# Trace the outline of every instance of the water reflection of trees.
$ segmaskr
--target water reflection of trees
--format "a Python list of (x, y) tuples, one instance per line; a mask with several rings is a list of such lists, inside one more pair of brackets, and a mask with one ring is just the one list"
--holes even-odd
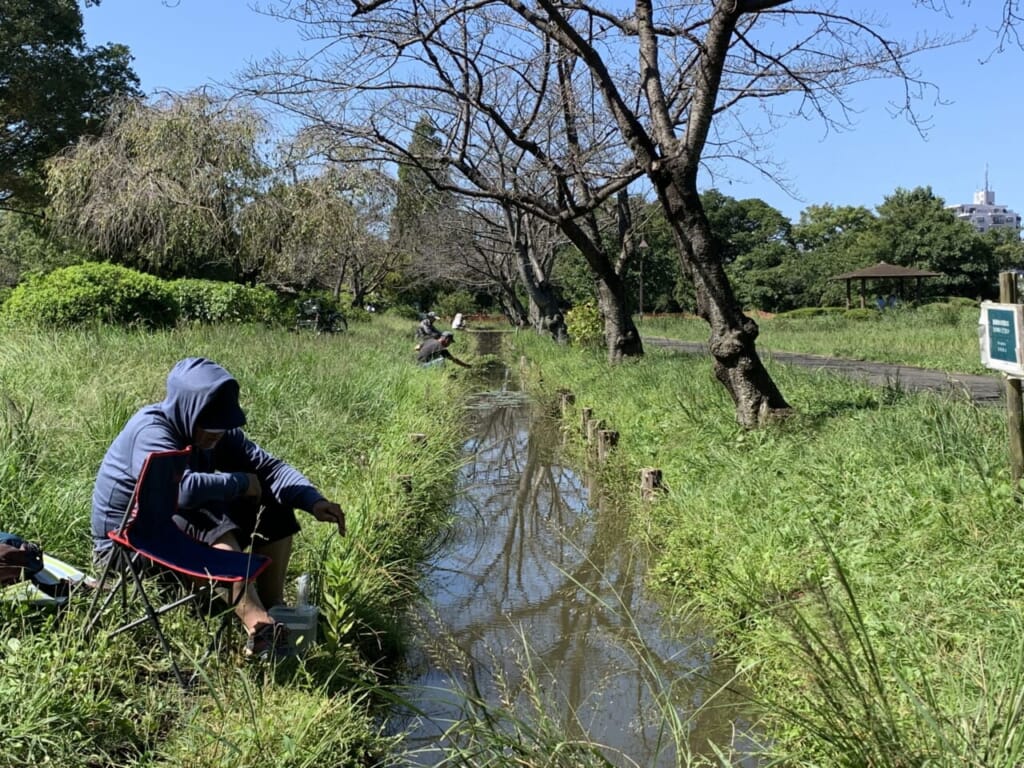
[[(611, 505), (590, 502), (588, 491), (576, 473), (559, 463), (560, 424), (532, 411), (525, 401), (503, 394), (476, 408), (476, 429), (466, 447), (456, 525), (435, 578), (434, 604), (457, 646), (472, 659), (478, 681), (496, 673), (513, 681), (518, 675), (516, 647), (526, 638), (533, 666), (551, 676), (567, 710), (578, 715), (591, 738), (654, 755), (664, 718), (652, 700), (652, 691), (673, 690), (673, 701), (693, 712), (715, 689), (714, 678), (724, 680), (728, 672), (718, 669), (707, 644), (696, 631), (686, 642), (671, 641), (659, 630), (660, 616), (641, 596), (645, 562), (628, 543), (628, 519)], [(723, 717), (720, 711), (706, 710), (690, 725), (694, 740), (728, 742), (734, 713)]]

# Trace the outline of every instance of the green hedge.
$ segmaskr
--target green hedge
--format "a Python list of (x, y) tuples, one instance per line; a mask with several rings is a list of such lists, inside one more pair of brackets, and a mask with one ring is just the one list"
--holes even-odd
[(87, 262), (47, 273), (31, 275), (15, 288), (0, 308), (0, 317), (13, 321), (62, 327), (92, 322), (126, 325), (167, 326), (180, 322), (203, 323), (243, 322), (294, 323), (294, 303), (283, 300), (267, 286), (250, 287), (234, 283), (195, 279), (180, 279), (169, 282), (131, 269), (106, 263)]
[(848, 309), (843, 313), (843, 317), (852, 320), (865, 321), (878, 319), (881, 313), (877, 309), (860, 308)]
[(272, 290), (264, 286), (253, 287), (232, 283), (198, 279), (177, 279), (169, 284), (178, 308), (178, 319), (182, 321), (204, 323), (239, 322), (259, 322), (272, 323), (280, 320), (281, 302)]
[(32, 275), (16, 287), (0, 309), (0, 316), (14, 320), (62, 327), (89, 322), (104, 322), (122, 325), (140, 324), (161, 326), (174, 324), (178, 309), (168, 284), (153, 276), (112, 264), (88, 262), (55, 270), (45, 275)]
[(847, 310), (843, 307), (837, 307), (827, 306), (825, 307), (803, 307), (776, 314), (774, 318), (804, 318), (844, 314)]

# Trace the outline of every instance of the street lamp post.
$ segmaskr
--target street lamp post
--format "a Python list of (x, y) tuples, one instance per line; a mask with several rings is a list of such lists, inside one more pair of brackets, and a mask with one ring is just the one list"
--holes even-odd
[(645, 253), (649, 246), (645, 238), (642, 237), (638, 247), (640, 254), (639, 283), (639, 318), (642, 322), (644, 315), (644, 259)]

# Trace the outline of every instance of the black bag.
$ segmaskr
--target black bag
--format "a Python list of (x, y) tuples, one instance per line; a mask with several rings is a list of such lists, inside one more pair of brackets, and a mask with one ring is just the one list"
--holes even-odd
[(15, 534), (0, 532), (0, 587), (30, 579), (44, 568), (42, 550), (37, 544), (26, 541)]

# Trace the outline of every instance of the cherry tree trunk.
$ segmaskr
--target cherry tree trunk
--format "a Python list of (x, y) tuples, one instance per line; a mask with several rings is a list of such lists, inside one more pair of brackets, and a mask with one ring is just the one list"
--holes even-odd
[(598, 279), (597, 287), (599, 306), (603, 319), (608, 361), (613, 364), (621, 362), (624, 357), (638, 357), (644, 354), (643, 343), (629, 312), (625, 294), (625, 285), (616, 277), (612, 280)]
[(668, 222), (679, 250), (681, 266), (694, 285), (698, 313), (710, 326), (709, 349), (714, 361), (714, 374), (730, 394), (735, 405), (737, 421), (746, 428), (756, 428), (790, 413), (791, 409), (760, 359), (755, 344), (759, 331), (756, 321), (744, 314), (735, 297), (725, 272), (721, 254), (716, 252), (709, 225), (697, 192), (695, 174), (685, 173), (675, 176), (667, 172), (653, 174), (657, 191), (668, 214)]

